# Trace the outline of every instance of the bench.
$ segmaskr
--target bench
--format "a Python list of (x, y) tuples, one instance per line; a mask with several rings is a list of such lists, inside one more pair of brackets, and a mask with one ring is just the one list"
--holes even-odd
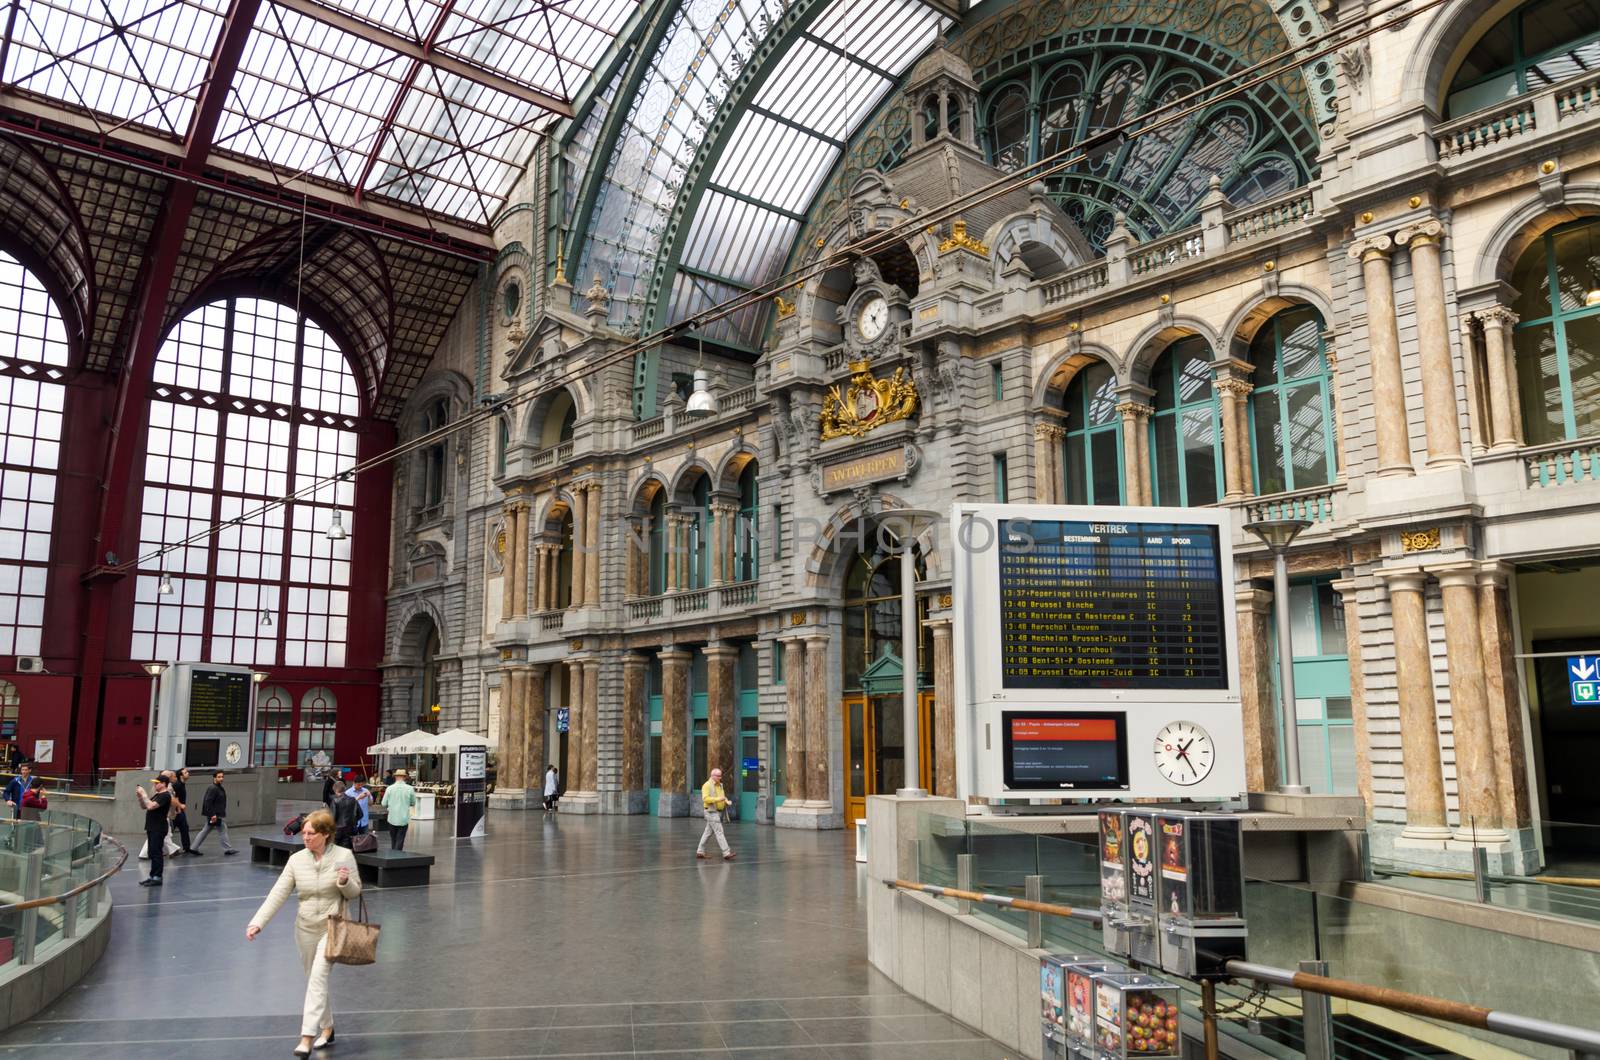
[(434, 856), (403, 851), (381, 849), (373, 852), (355, 854), (362, 881), (382, 888), (426, 885), (430, 882), (431, 868), (435, 861)]
[(255, 835), (250, 837), (252, 863), (268, 864), (274, 866), (283, 866), (292, 854), (303, 848), (303, 841), (297, 836), (292, 838), (279, 835)]

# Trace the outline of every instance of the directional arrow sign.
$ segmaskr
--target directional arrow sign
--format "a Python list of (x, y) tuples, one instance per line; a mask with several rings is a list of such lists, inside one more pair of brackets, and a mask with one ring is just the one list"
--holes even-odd
[(1569, 680), (1571, 687), (1571, 703), (1576, 706), (1600, 706), (1600, 656), (1569, 656), (1568, 661)]
[(1595, 657), (1585, 656), (1569, 657), (1569, 670), (1574, 678), (1581, 681), (1593, 680), (1597, 672), (1597, 665)]

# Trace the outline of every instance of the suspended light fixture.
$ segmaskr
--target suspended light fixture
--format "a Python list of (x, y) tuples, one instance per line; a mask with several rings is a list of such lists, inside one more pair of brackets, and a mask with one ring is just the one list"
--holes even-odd
[(342, 525), (341, 511), (335, 509), (331, 524), (325, 532), (326, 539), (330, 541), (338, 541), (346, 539), (347, 534)]
[(260, 610), (260, 620), (259, 624), (261, 628), (270, 628), (273, 624), (270, 613), (265, 609)]
[(166, 572), (162, 572), (157, 590), (159, 595), (165, 596), (174, 594), (174, 589), (169, 576)]
[(716, 397), (709, 389), (708, 376), (703, 367), (703, 338), (699, 338), (699, 360), (693, 375), (693, 390), (685, 406), (686, 415), (697, 418), (702, 418), (718, 414), (719, 404)]

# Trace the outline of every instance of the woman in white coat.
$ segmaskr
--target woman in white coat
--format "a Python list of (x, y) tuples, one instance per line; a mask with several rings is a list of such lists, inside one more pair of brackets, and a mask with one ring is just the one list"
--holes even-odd
[(329, 978), (331, 966), (325, 955), (327, 916), (344, 914), (345, 903), (358, 897), (362, 889), (354, 854), (348, 849), (332, 844), (335, 829), (333, 817), (327, 810), (319, 810), (306, 817), (301, 832), (306, 848), (291, 855), (277, 882), (246, 928), (246, 939), (252, 941), (294, 892), (299, 900), (295, 927), (297, 944), (308, 981), (304, 1003), (300, 1041), (293, 1054), (308, 1057), (312, 1051), (335, 1043)]

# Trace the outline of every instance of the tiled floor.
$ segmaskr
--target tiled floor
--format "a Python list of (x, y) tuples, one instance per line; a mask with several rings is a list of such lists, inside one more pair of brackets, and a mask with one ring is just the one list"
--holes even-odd
[[(808, 833), (737, 823), (728, 827), (740, 859), (695, 861), (698, 820), (495, 813), (489, 839), (458, 843), (434, 836), (431, 824), (414, 825), (409, 846), (438, 856), (431, 887), (369, 891), (369, 912), (384, 926), (376, 966), (335, 969), (336, 1046), (326, 1060), (588, 1056), (887, 1058), (917, 1060), (998, 1060), (1008, 1051), (902, 993), (866, 962), (864, 881), (844, 832)], [(117, 907), (107, 956), (85, 981), (35, 1020), (0, 1037), (0, 1055), (121, 1060), (287, 1056), (295, 1043), (303, 986), (287, 907), (255, 943), (245, 943), (243, 928), (277, 873), (212, 849), (208, 857), (175, 861), (161, 890), (139, 888), (131, 871), (113, 884)]]

